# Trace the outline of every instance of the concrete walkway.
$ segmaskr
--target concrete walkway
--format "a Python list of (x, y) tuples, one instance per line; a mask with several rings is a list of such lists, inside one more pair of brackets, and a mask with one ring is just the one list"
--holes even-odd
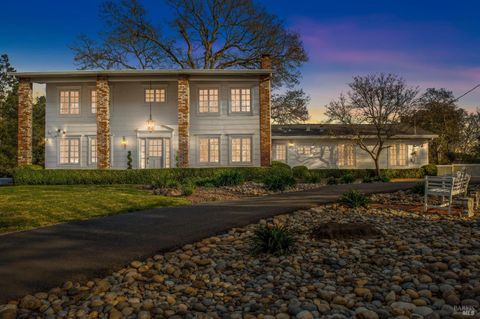
[(357, 189), (366, 193), (389, 192), (410, 188), (414, 182), (403, 182), (399, 183), (387, 183), (336, 185), (327, 186), (314, 190), (273, 195), (228, 202), (209, 203), (191, 206), (168, 207), (62, 224), (0, 236), (0, 303), (31, 293), (48, 290), (68, 280), (84, 280), (94, 277), (101, 277), (113, 270), (118, 269), (134, 260), (150, 256), (160, 251), (170, 250), (206, 237), (224, 232), (233, 227), (244, 226), (264, 218), (335, 201), (344, 192), (350, 189)]

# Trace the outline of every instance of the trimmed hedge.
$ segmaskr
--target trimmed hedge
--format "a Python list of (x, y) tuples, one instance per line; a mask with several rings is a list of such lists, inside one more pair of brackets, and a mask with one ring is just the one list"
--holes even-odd
[[(243, 181), (252, 181), (263, 182), (267, 176), (279, 169), (291, 170), (288, 166), (276, 163), (273, 167), (249, 167), (227, 168), (184, 168), (150, 169), (108, 170), (86, 169), (82, 170), (78, 169), (38, 169), (34, 167), (22, 167), (14, 169), (14, 181), (16, 185), (63, 185), (86, 184), (150, 184), (156, 181), (167, 179), (174, 180), (180, 183), (188, 179), (192, 179), (208, 183), (223, 174), (240, 174)], [(372, 178), (375, 174), (374, 170), (368, 169), (349, 170), (339, 169), (310, 169), (304, 179), (311, 182), (329, 178), (338, 179), (345, 175), (351, 175), (355, 179), (365, 179)], [(381, 170), (382, 176), (390, 179), (395, 178), (423, 178), (427, 170), (431, 172), (434, 168), (430, 165), (429, 168)], [(296, 169), (298, 175), (306, 173), (302, 167)]]
[(14, 172), (14, 181), (16, 185), (64, 185), (87, 184), (151, 184), (156, 181), (167, 179), (175, 180), (181, 183), (187, 179), (198, 178), (209, 178), (218, 176), (226, 172), (230, 172), (233, 170), (239, 172), (245, 181), (261, 181), (270, 169), (263, 167), (218, 168), (180, 168), (158, 169), (102, 170), (93, 169), (91, 170), (50, 169), (42, 170), (33, 170), (27, 167), (25, 168), (17, 168)]

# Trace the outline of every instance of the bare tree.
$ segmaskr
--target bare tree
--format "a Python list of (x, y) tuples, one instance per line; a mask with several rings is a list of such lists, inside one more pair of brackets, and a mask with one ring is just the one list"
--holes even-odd
[[(331, 122), (337, 122), (348, 125), (354, 135), (354, 140), (360, 149), (368, 153), (374, 162), (377, 176), (380, 174), (379, 163), (380, 156), (383, 150), (389, 148), (388, 141), (397, 134), (401, 117), (413, 111), (416, 101), (416, 97), (419, 89), (407, 87), (406, 83), (402, 78), (392, 74), (379, 74), (377, 75), (358, 76), (353, 78), (353, 82), (348, 85), (350, 89), (346, 95), (341, 94), (339, 98), (329, 103), (326, 107), (326, 114)], [(364, 124), (368, 124), (370, 129), (366, 130)]]
[(271, 111), (272, 115), (273, 123), (278, 124), (289, 124), (307, 121), (309, 118), (307, 106), (310, 100), (309, 96), (301, 89), (297, 90), (290, 90), (283, 94), (274, 94), (272, 98), (272, 109)]
[(269, 54), (272, 59), (272, 65), (275, 70), (273, 82), (275, 86), (284, 85), (290, 86), (297, 84), (300, 75), (299, 68), (308, 59), (298, 34), (285, 28), (283, 21), (276, 16), (268, 13), (265, 8), (249, 0), (165, 0), (165, 4), (173, 13), (172, 19), (168, 23), (155, 25), (148, 19), (146, 10), (138, 0), (104, 1), (100, 11), (106, 27), (99, 34), (100, 41), (95, 41), (84, 35), (80, 36), (77, 43), (72, 47), (75, 54), (75, 61), (81, 69), (105, 69), (120, 68), (143, 69), (167, 67), (216, 69), (235, 68), (259, 68), (262, 54)]

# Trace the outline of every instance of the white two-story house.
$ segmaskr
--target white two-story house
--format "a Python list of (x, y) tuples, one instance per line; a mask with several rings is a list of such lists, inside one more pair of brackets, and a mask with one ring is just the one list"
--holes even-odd
[[(334, 168), (357, 169), (374, 168), (374, 164), (369, 155), (355, 144), (353, 133), (346, 126), (314, 124), (271, 126), (270, 112), (271, 96), (271, 64), (268, 56), (263, 56), (260, 69), (242, 70), (142, 70), (23, 72), (14, 73), (19, 81), (18, 100), (18, 165), (30, 165), (32, 160), (32, 83), (46, 83), (45, 168), (50, 169), (139, 168), (268, 166), (272, 160), (283, 161), (291, 166), (304, 165), (310, 168)], [(380, 161), (381, 168), (417, 168), (428, 163), (428, 141), (436, 136), (422, 130), (402, 127), (389, 143), (389, 147), (383, 154)], [(374, 134), (368, 126), (364, 126), (366, 136), (372, 135), (371, 144), (375, 144)]]
[(127, 168), (129, 156), (133, 168), (205, 167), (226, 166), (257, 166), (270, 164), (271, 137), (270, 118), (270, 75), (269, 58), (264, 58), (265, 68), (252, 70), (164, 70), (21, 72), (15, 74), (19, 80), (19, 164), (31, 164), (32, 83), (46, 83), (45, 167), (49, 169), (68, 168)]

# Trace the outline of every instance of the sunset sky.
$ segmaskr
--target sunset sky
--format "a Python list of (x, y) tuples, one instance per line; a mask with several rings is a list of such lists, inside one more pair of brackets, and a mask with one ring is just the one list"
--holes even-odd
[[(301, 86), (311, 96), (310, 111), (312, 122), (322, 121), (323, 106), (346, 89), (353, 76), (379, 72), (396, 73), (405, 78), (410, 85), (417, 86), (422, 91), (430, 87), (442, 87), (452, 90), (457, 97), (480, 82), (480, 4), (475, 1), (460, 0), (456, 1), (405, 0), (401, 1), (319, 1), (263, 0), (263, 4), (271, 11), (284, 19), (288, 27), (300, 33), (311, 60), (303, 67)], [(101, 0), (65, 1), (41, 1), (25, 0), (2, 3), (2, 18), (0, 22), (0, 53), (7, 53), (16, 70), (57, 70), (74, 69), (73, 56), (69, 48), (80, 32), (93, 37), (101, 27), (101, 22), (98, 18), (98, 6)], [(160, 0), (145, 0), (145, 4), (154, 19), (160, 21), (168, 15)], [(471, 111), (480, 106), (480, 88), (461, 100), (459, 104)]]

